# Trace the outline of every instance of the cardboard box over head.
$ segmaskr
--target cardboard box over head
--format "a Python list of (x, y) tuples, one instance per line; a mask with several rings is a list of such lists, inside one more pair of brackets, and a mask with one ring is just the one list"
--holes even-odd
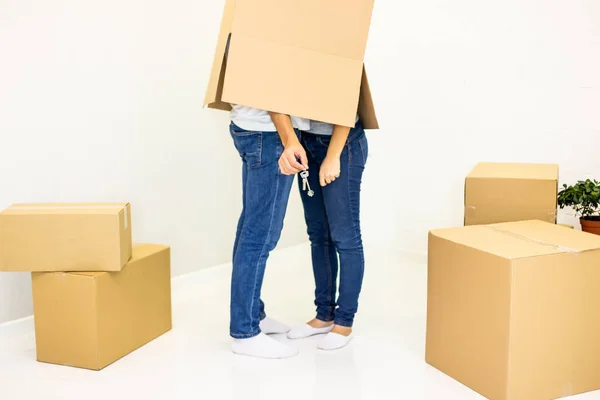
[(465, 198), (464, 225), (476, 225), (531, 220), (540, 220), (555, 223), (557, 214), (557, 193), (559, 173), (558, 165), (552, 164), (502, 163), (478, 163), (467, 177), (465, 183)]
[[(364, 64), (364, 57), (373, 8), (374, 0), (226, 0), (226, 4), (211, 75), (204, 103), (211, 108), (230, 110), (230, 104), (237, 104), (345, 126), (355, 127), (357, 110), (365, 129), (379, 129)], [(226, 48), (230, 37), (229, 53), (226, 60)]]
[(171, 329), (172, 325), (170, 260), (170, 248), (162, 245), (135, 245), (130, 262), (119, 272), (32, 273), (32, 279), (37, 355), (38, 361), (68, 366), (99, 370), (137, 349)]
[(426, 362), (490, 399), (497, 400), (548, 400), (593, 390), (600, 389), (600, 270), (600, 237), (541, 221), (523, 221), (511, 223), (434, 230), (429, 234)]
[(26, 271), (37, 272), (60, 271), (120, 271), (130, 258), (132, 249), (131, 212), (129, 203), (72, 203), (68, 204), (16, 204), (0, 213), (0, 271)]

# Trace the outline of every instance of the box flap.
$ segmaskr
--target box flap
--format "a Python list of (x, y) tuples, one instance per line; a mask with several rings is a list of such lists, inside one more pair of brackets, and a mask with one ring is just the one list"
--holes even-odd
[(498, 224), (472, 226), (434, 230), (431, 234), (449, 241), (509, 259), (516, 259), (571, 252), (580, 252), (600, 249), (600, 237), (542, 221), (523, 221)]
[(210, 78), (205, 96), (204, 105), (212, 108), (224, 110), (231, 110), (231, 106), (227, 103), (223, 103), (221, 100), (225, 75), (226, 65), (226, 59), (225, 55), (228, 39), (232, 29), (236, 3), (236, 0), (226, 0), (215, 54)]
[(555, 164), (542, 164), (520, 163), (478, 163), (467, 177), (467, 179), (472, 178), (493, 178), (516, 179), (527, 179), (550, 180), (557, 181), (559, 167)]
[(362, 124), (365, 129), (379, 129), (379, 125), (378, 121), (367, 75), (365, 66), (363, 66), (363, 72), (361, 88), (360, 90), (359, 107), (358, 113)]
[[(249, 37), (235, 36), (235, 32), (232, 37), (230, 54), (228, 60), (222, 100), (235, 104), (241, 104), (255, 108), (277, 112), (345, 126), (354, 126), (357, 114), (363, 63), (359, 61), (299, 48), (261, 41)], [(260, 54), (261, 62), (248, 63), (256, 54)]]
[(108, 273), (109, 272), (57, 272), (53, 274), (55, 274), (74, 275), (87, 277), (92, 278), (96, 278)]
[[(238, 104), (346, 126), (354, 126), (357, 111), (361, 116), (366, 129), (378, 129), (369, 86), (363, 63), (374, 0), (332, 0), (325, 2), (318, 0), (227, 0), (205, 104), (212, 108), (228, 110), (230, 104)], [(229, 32), (231, 36), (229, 55), (225, 63), (225, 54)]]

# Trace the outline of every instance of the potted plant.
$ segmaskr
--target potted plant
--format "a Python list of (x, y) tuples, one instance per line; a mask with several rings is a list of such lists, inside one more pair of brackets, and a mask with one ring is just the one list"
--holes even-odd
[(581, 226), (583, 231), (600, 235), (600, 182), (588, 179), (584, 181), (579, 181), (574, 185), (564, 185), (558, 194), (558, 204), (560, 208), (571, 207), (580, 217)]

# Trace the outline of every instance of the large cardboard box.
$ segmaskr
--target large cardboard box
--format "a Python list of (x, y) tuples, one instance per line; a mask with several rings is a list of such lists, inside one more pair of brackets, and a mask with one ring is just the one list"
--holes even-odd
[(139, 245), (134, 247), (132, 259), (121, 272), (57, 273), (33, 273), (32, 278), (37, 355), (37, 361), (96, 370), (100, 370), (168, 331), (172, 328), (171, 303), (170, 248), (162, 245)]
[(75, 204), (17, 204), (0, 213), (0, 271), (120, 271), (131, 256), (132, 241), (130, 204), (125, 203), (79, 203)]
[(593, 390), (600, 389), (600, 243), (600, 237), (541, 221), (525, 221), (512, 223), (435, 230), (429, 233), (428, 284), (426, 359), (428, 363), (490, 399), (531, 400), (553, 399)]
[(550, 164), (489, 163), (479, 163), (466, 178), (465, 189), (465, 201), (464, 224), (469, 225), (488, 224), (528, 220), (539, 220), (556, 223), (557, 210), (558, 165)]
[[(374, 0), (226, 0), (220, 33), (204, 104), (212, 108), (230, 110), (230, 104), (238, 104), (351, 127), (355, 125), (357, 110), (366, 129), (377, 129), (378, 125), (365, 68), (363, 63)], [(228, 59), (224, 58), (228, 39), (231, 38)]]

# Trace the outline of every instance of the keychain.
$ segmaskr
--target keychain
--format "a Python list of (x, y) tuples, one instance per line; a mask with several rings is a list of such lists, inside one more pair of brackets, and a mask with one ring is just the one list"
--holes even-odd
[(310, 197), (314, 197), (314, 192), (310, 187), (308, 180), (309, 172), (306, 170), (300, 173), (300, 178), (302, 179), (303, 191), (305, 191), (308, 189), (307, 195)]

